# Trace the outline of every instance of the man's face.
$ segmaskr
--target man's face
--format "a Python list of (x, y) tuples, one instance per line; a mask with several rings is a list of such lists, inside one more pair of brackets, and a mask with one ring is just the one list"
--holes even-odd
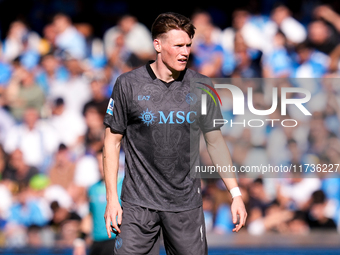
[(161, 53), (161, 57), (162, 61), (171, 71), (175, 71), (179, 72), (184, 70), (187, 64), (189, 57), (191, 48), (192, 40), (186, 32), (182, 30), (177, 30), (173, 29), (154, 41), (156, 50)]

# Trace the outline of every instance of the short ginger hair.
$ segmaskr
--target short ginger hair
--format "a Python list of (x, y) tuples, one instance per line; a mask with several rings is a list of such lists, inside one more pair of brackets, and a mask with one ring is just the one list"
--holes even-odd
[(191, 39), (194, 37), (195, 31), (195, 27), (192, 23), (190, 19), (180, 14), (172, 12), (166, 12), (168, 13), (163, 13), (158, 16), (155, 20), (153, 24), (151, 30), (152, 38), (155, 39), (173, 29), (182, 30), (188, 34), (188, 35)]

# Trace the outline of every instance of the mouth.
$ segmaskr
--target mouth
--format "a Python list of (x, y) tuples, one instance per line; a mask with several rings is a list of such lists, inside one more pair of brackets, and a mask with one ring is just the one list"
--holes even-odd
[(188, 60), (189, 59), (179, 59), (177, 60), (181, 63), (185, 63), (186, 64)]

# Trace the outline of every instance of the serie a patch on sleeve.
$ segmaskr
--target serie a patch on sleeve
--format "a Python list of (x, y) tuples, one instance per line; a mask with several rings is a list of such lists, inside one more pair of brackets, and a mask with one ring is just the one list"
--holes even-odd
[(111, 98), (110, 98), (106, 113), (112, 115), (113, 115), (114, 100)]

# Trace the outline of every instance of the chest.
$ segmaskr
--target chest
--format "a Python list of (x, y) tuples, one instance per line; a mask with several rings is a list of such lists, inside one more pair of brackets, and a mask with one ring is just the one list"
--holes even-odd
[(191, 92), (189, 84), (181, 83), (174, 83), (167, 87), (162, 84), (147, 84), (133, 91), (129, 109), (129, 119), (132, 123), (152, 128), (153, 127), (165, 125), (186, 125), (195, 123), (198, 119), (198, 97), (195, 93)]

